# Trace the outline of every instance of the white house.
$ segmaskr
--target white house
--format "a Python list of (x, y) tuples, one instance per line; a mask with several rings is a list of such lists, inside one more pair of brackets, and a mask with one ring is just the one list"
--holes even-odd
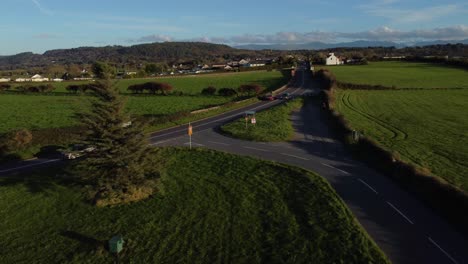
[(49, 78), (45, 78), (38, 74), (37, 74), (31, 77), (31, 79), (32, 82), (40, 82), (49, 81)]
[(266, 62), (264, 61), (258, 60), (254, 60), (256, 61), (251, 61), (250, 63), (250, 67), (261, 67), (266, 65)]
[(244, 59), (241, 60), (237, 63), (242, 66), (250, 64), (249, 63), (249, 61)]
[(18, 78), (14, 80), (17, 82), (29, 82), (32, 80), (28, 78)]
[(51, 81), (57, 82), (61, 82), (65, 80), (58, 78), (56, 78)]
[(329, 55), (326, 59), (326, 65), (340, 65), (345, 63), (339, 59), (339, 58), (334, 55), (334, 53), (329, 53)]
[(12, 79), (9, 78), (0, 78), (0, 82), (8, 82)]
[(224, 67), (224, 70), (230, 70), (234, 69), (230, 66), (228, 65)]

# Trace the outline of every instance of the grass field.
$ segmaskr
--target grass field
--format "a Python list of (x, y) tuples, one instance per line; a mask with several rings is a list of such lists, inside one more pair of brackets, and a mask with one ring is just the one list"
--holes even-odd
[(432, 173), (443, 178), (454, 185), (468, 192), (468, 178), (466, 174), (468, 170), (468, 90), (454, 90), (368, 91), (336, 90), (336, 102), (337, 110), (342, 113), (354, 128), (377, 140), (385, 148), (398, 152), (404, 160), (409, 161), (423, 167), (430, 169)]
[(250, 124), (250, 119), (246, 129), (246, 123), (244, 118), (240, 118), (221, 127), (222, 132), (234, 137), (248, 140), (268, 142), (280, 141), (284, 141), (289, 139), (293, 136), (294, 132), (290, 119), (290, 115), (293, 110), (301, 107), (303, 102), (301, 98), (296, 100), (290, 101), (285, 104), (280, 105), (258, 113), (256, 113), (256, 124), (254, 125)]
[[(0, 94), (0, 133), (19, 128), (37, 129), (55, 127), (63, 127), (75, 125), (79, 121), (73, 118), (75, 113), (84, 111), (89, 107), (92, 97), (88, 96), (62, 95), (56, 93), (55, 95)], [(159, 78), (155, 81), (166, 81), (172, 83), (177, 90), (189, 93), (199, 93), (201, 89), (211, 85), (219, 88), (224, 87), (237, 87), (241, 84), (252, 82), (260, 83), (269, 89), (277, 89), (286, 82), (280, 72), (257, 71), (253, 72), (204, 75), (192, 77), (188, 76), (182, 77)], [(204, 108), (229, 102), (234, 99), (217, 96), (188, 96), (128, 96), (128, 111), (133, 114), (151, 117), (156, 117)], [(125, 92), (128, 85), (150, 81), (146, 79), (117, 80), (116, 84)], [(63, 92), (67, 83), (59, 83), (55, 85), (62, 85)]]
[(41, 174), (23, 175), (0, 178), (0, 250), (3, 263), (112, 263), (113, 259), (103, 246), (113, 234), (122, 234), (126, 242), (121, 257), (121, 263), (335, 263), (389, 263), (380, 251), (361, 229), (349, 211), (326, 181), (316, 175), (297, 168), (206, 150), (185, 150), (165, 149), (160, 155), (169, 158), (161, 177), (165, 191), (145, 201), (111, 208), (98, 208), (84, 203), (80, 189), (60, 181), (55, 175), (57, 171), (50, 170), (47, 175)]
[[(129, 93), (127, 90), (128, 86), (135, 84), (139, 84), (147, 82), (162, 82), (171, 84), (174, 88), (174, 91), (180, 91), (186, 94), (199, 94), (203, 88), (210, 86), (221, 88), (227, 87), (232, 88), (238, 88), (241, 84), (252, 83), (256, 83), (261, 85), (268, 89), (274, 89), (280, 87), (285, 81), (280, 71), (250, 71), (252, 72), (229, 73), (211, 74), (195, 75), (171, 77), (145, 78), (125, 79), (115, 80), (115, 82), (121, 92)], [(90, 82), (84, 81), (68, 81), (60, 83), (50, 83), (56, 87), (55, 92), (66, 92), (66, 86), (73, 84), (84, 84)], [(21, 84), (15, 84), (13, 86), (23, 85)]]
[(368, 65), (358, 66), (341, 66), (323, 67), (331, 70), (336, 76), (339, 82), (362, 84), (381, 85), (389, 87), (394, 86), (398, 88), (468, 88), (468, 71), (462, 69), (435, 64), (423, 63), (401, 62), (372, 62)]
[[(89, 96), (58, 96), (36, 95), (17, 95), (5, 94), (0, 96), (0, 133), (8, 131), (17, 128), (22, 128), (35, 129), (65, 127), (79, 124), (79, 120), (74, 117), (76, 113), (85, 111), (90, 107), (90, 102), (93, 98)], [(171, 114), (183, 111), (188, 111), (208, 107), (212, 105), (229, 102), (231, 98), (215, 96), (211, 97), (201, 96), (129, 96), (127, 107), (130, 113), (137, 115), (142, 115), (150, 117)]]

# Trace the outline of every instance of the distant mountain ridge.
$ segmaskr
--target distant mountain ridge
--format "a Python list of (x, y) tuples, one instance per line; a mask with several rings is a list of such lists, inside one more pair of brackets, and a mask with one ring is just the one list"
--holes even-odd
[(468, 39), (463, 40), (451, 41), (445, 41), (441, 40), (420, 42), (410, 43), (399, 43), (388, 41), (371, 41), (361, 40), (349, 42), (333, 43), (316, 42), (312, 42), (301, 44), (251, 44), (233, 46), (236, 48), (251, 50), (319, 50), (325, 49), (344, 48), (356, 48), (379, 47), (393, 47), (400, 48), (416, 46), (427, 46), (436, 45), (455, 44), (459, 43), (464, 44), (468, 44)]

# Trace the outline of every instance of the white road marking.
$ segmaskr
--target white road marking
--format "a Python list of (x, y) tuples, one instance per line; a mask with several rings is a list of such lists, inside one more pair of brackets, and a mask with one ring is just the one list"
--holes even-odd
[(335, 167), (328, 164), (322, 163), (321, 164), (327, 167), (332, 168), (339, 171), (343, 173), (343, 174), (350, 175), (350, 173), (348, 173), (348, 172)]
[(364, 181), (362, 179), (358, 179), (358, 181), (359, 181), (364, 185), (374, 192), (374, 193), (378, 194), (378, 192), (372, 187)]
[(279, 153), (286, 156), (293, 157), (298, 159), (307, 160), (311, 160), (309, 159), (298, 156), (285, 153)]
[(410, 223), (414, 225), (414, 223), (405, 215), (398, 209), (392, 204), (391, 203), (387, 201), (388, 206), (389, 205), (404, 218)]
[(212, 141), (208, 141), (208, 142), (221, 145), (229, 146), (231, 144), (228, 144), (220, 142)]
[(12, 168), (4, 170), (0, 170), (0, 174), (1, 173), (17, 170), (30, 167), (36, 166), (44, 164), (49, 163), (60, 161), (60, 159), (52, 159), (54, 160), (50, 160), (39, 163), (31, 164), (23, 166)]
[(253, 147), (242, 146), (243, 148), (256, 150), (265, 152), (269, 152), (269, 150), (262, 149)]
[(428, 240), (434, 245), (443, 253), (454, 263), (457, 264), (459, 263), (451, 256), (441, 247), (430, 237), (428, 237)]

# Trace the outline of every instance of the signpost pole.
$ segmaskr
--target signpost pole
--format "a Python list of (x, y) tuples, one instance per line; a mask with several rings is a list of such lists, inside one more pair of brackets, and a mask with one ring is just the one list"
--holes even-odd
[(189, 135), (189, 141), (190, 149), (192, 149), (192, 134), (193, 132), (192, 127), (189, 121), (188, 133)]

